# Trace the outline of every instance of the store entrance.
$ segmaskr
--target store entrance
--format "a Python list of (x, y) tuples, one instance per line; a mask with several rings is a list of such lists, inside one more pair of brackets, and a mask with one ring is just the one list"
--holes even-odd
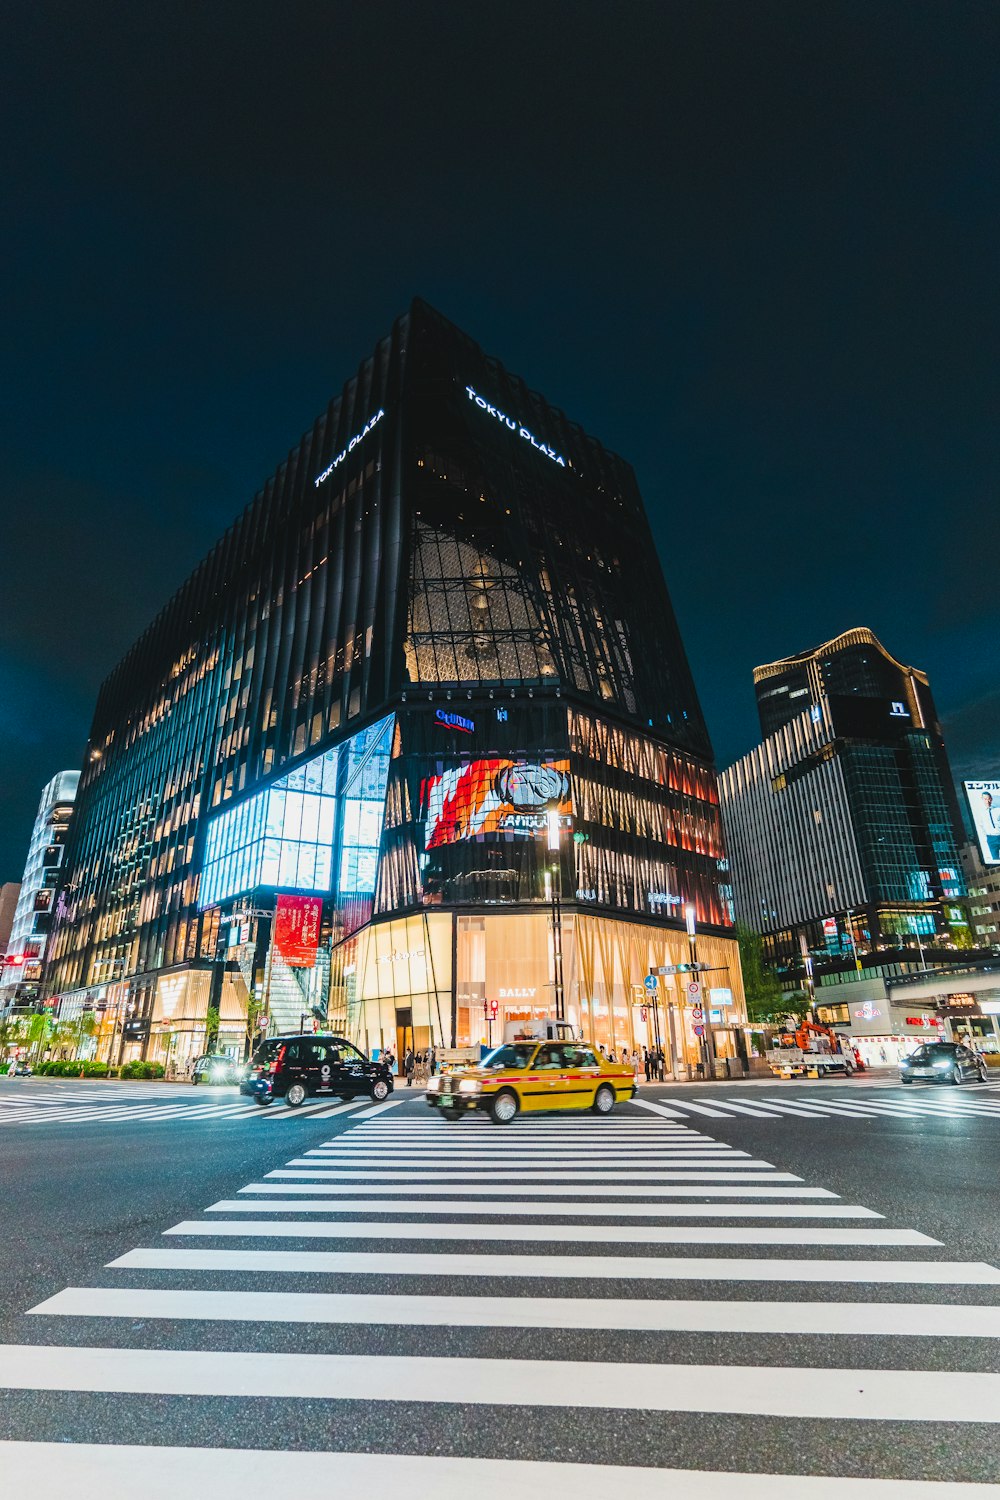
[(396, 1028), (397, 1036), (396, 1055), (398, 1068), (401, 1072), (407, 1051), (413, 1048), (412, 1009), (396, 1009)]

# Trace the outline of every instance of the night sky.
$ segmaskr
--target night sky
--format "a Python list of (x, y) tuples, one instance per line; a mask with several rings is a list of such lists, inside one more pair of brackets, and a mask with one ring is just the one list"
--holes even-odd
[(1000, 6), (971, 0), (672, 0), (519, 4), (262, 3), (8, 0), (0, 62), (0, 151), (3, 168), (2, 466), (4, 559), (0, 646), (0, 879), (19, 878), (40, 787), (58, 769), (80, 765), (98, 683), (417, 293), (636, 467), (721, 766), (747, 750), (757, 734), (751, 667), (868, 623), (896, 656), (930, 671), (956, 774), (1000, 776), (997, 326)]

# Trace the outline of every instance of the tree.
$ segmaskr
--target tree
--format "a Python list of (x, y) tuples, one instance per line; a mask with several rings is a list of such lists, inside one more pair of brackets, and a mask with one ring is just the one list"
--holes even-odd
[(259, 1023), (265, 1009), (263, 1001), (257, 998), (252, 989), (247, 997), (246, 1016), (246, 1029), (245, 1052), (248, 1057), (252, 1054), (259, 1035)]
[(776, 973), (765, 957), (761, 934), (744, 924), (737, 924), (735, 932), (739, 946), (740, 958), (749, 1022), (756, 1026), (783, 1025), (788, 1014), (796, 1009), (795, 1005), (783, 996), (781, 984)]
[(205, 1051), (211, 1054), (217, 1042), (221, 1021), (221, 1013), (219, 1007), (209, 1006), (206, 1013), (205, 1038)]

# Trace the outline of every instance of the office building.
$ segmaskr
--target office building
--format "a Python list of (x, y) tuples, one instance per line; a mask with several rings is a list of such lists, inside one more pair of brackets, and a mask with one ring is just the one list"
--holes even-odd
[[(734, 1046), (741, 992), (712, 750), (633, 471), (424, 303), (414, 303), (105, 682), (93, 721), (47, 988), (69, 1009), (101, 992), (104, 1052), (185, 1060), (201, 1043), (208, 1006), (219, 1009), (223, 1038), (327, 1017), (369, 1049), (476, 1045), (511, 1021), (560, 1012), (605, 1046), (639, 1046), (663, 1020), (638, 1004), (648, 969), (688, 960), (685, 909), (694, 908), (698, 961), (708, 964), (720, 1053)], [(665, 977), (660, 994), (676, 1005), (677, 1052), (693, 1060), (699, 1047), (679, 986)]]
[(959, 858), (960, 820), (941, 730), (925, 673), (897, 664), (869, 629), (854, 629), (816, 649), (754, 670), (764, 742), (721, 775), (723, 813), (732, 854), (736, 908), (740, 918), (771, 937), (808, 928), (809, 947), (851, 952), (933, 939), (950, 940), (952, 923), (961, 924), (964, 883)]
[(44, 788), (32, 830), (24, 872), (14, 908), (0, 982), (0, 1009), (27, 1009), (37, 1001), (59, 883), (62, 879), (62, 861), (80, 775), (76, 770), (59, 772)]

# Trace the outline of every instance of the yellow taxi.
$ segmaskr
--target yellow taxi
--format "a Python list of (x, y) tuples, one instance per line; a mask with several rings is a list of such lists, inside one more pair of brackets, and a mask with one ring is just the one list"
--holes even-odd
[(508, 1124), (522, 1111), (593, 1109), (597, 1114), (609, 1115), (617, 1101), (629, 1101), (637, 1093), (632, 1071), (624, 1065), (609, 1061), (586, 1044), (563, 1040), (523, 1040), (506, 1043), (487, 1055), (478, 1067), (431, 1077), (425, 1100), (451, 1121), (471, 1110), (485, 1110), (496, 1124)]

